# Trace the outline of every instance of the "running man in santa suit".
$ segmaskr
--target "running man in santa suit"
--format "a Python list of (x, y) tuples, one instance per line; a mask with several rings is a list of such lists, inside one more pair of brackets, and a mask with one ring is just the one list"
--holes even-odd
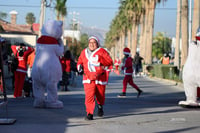
[(93, 120), (93, 115), (95, 107), (95, 97), (98, 104), (98, 116), (102, 117), (104, 114), (103, 110), (103, 106), (105, 101), (105, 88), (107, 83), (106, 70), (105, 68), (113, 65), (113, 62), (109, 54), (105, 49), (100, 47), (99, 39), (95, 36), (91, 36), (88, 40), (88, 48), (85, 48), (81, 53), (77, 63), (77, 69), (79, 73), (83, 73), (83, 82), (85, 94), (85, 103), (87, 115), (85, 119), (88, 120)]
[(124, 58), (122, 68), (123, 71), (124, 69), (124, 74), (125, 76), (123, 81), (123, 85), (122, 94), (118, 95), (118, 97), (126, 97), (126, 91), (128, 82), (133, 88), (134, 88), (138, 91), (138, 95), (137, 96), (138, 98), (143, 91), (140, 89), (139, 88), (133, 81), (133, 76), (132, 78), (133, 70), (133, 65), (132, 61), (133, 63), (132, 59), (133, 60), (130, 55), (130, 49), (128, 48), (124, 48), (123, 52), (124, 54)]

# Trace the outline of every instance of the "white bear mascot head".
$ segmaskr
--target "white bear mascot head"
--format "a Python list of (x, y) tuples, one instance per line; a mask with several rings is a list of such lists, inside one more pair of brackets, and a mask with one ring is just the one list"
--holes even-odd
[(61, 38), (63, 32), (62, 28), (63, 22), (61, 21), (50, 20), (46, 22), (43, 26), (41, 31), (42, 35), (45, 35), (53, 37), (57, 39)]

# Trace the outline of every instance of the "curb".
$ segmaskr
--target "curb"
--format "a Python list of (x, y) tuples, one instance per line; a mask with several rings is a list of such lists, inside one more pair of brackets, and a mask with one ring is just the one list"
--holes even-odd
[(183, 88), (183, 83), (171, 80), (167, 79), (164, 79), (156, 77), (149, 77), (147, 78), (151, 79), (164, 82), (167, 83), (175, 84), (177, 86)]

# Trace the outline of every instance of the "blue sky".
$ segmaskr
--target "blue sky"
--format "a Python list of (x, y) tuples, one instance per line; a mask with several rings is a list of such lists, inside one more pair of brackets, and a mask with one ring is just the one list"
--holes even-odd
[[(67, 7), (68, 15), (66, 19), (66, 23), (69, 23), (73, 17), (72, 12), (76, 12), (75, 18), (79, 19), (82, 25), (90, 27), (95, 27), (108, 30), (111, 22), (118, 10), (119, 4), (119, 0), (68, 0), (67, 3)], [(154, 25), (155, 33), (159, 31), (164, 32), (169, 36), (175, 36), (176, 24), (176, 0), (169, 0), (164, 4), (162, 3), (158, 5), (157, 6), (155, 14), (155, 23)], [(11, 10), (15, 10), (18, 12), (17, 21), (18, 24), (25, 24), (25, 18), (27, 13), (29, 12), (33, 12), (36, 17), (36, 22), (39, 22), (40, 6), (41, 0), (0, 0), (0, 11), (8, 13), (8, 15)], [(49, 19), (54, 19), (55, 17), (54, 9), (50, 8), (47, 8), (46, 13), (46, 20)], [(10, 21), (10, 16), (8, 16), (7, 21)], [(48, 4), (50, 0), (47, 0)], [(52, 6), (54, 6), (53, 3)]]

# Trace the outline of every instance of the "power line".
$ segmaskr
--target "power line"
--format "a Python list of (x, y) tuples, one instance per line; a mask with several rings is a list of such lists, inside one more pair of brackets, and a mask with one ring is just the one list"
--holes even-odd
[(36, 7), (37, 8), (41, 6), (38, 6), (34, 5), (36, 6), (32, 5), (0, 5), (2, 7), (28, 7), (26, 8), (31, 7)]
[[(77, 6), (69, 6), (66, 8), (77, 9), (88, 9), (86, 10), (92, 9), (96, 9), (94, 10), (99, 9), (103, 9), (101, 10), (105, 9), (110, 10), (114, 9), (118, 9), (118, 7), (97, 7), (91, 6), (93, 7), (87, 6), (89, 7)], [(0, 5), (0, 7), (22, 7), (31, 8), (29, 7), (36, 8), (40, 8), (40, 5)], [(165, 8), (156, 8), (156, 10), (177, 10), (177, 8), (167, 8), (163, 7)], [(52, 7), (48, 7), (51, 8), (55, 8), (55, 6), (50, 6)]]

